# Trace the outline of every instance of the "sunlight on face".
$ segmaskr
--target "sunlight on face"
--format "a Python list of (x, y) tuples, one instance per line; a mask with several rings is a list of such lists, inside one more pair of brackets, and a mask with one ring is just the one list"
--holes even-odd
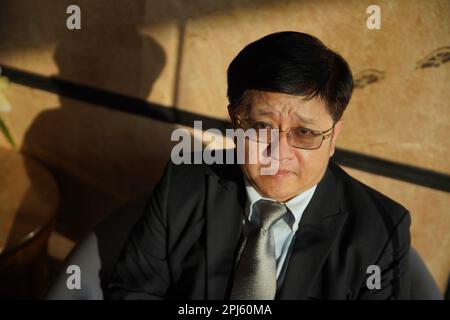
[[(277, 161), (278, 171), (272, 175), (261, 175), (261, 169), (266, 166), (260, 162), (253, 164), (246, 163), (241, 165), (241, 169), (248, 179), (263, 196), (271, 198), (277, 201), (284, 202), (318, 183), (324, 175), (329, 159), (334, 153), (336, 139), (342, 129), (343, 121), (338, 121), (331, 136), (323, 141), (321, 147), (315, 150), (306, 150), (295, 148), (288, 144), (286, 133), (280, 131), (280, 138), (278, 146), (278, 152), (267, 151), (271, 161)], [(246, 116), (252, 122), (273, 128), (278, 128), (282, 131), (292, 128), (300, 127), (318, 131), (326, 131), (333, 126), (332, 116), (328, 113), (325, 103), (317, 97), (307, 101), (300, 96), (261, 91), (252, 91)], [(255, 148), (249, 148), (252, 141), (246, 141), (246, 154), (249, 150), (255, 150)]]

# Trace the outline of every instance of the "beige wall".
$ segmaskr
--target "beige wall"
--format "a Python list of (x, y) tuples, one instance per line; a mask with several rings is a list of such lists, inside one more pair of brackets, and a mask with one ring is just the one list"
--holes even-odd
[[(338, 147), (382, 158), (450, 174), (449, 144), (446, 138), (450, 129), (449, 106), (450, 62), (435, 68), (418, 69), (415, 64), (437, 48), (450, 46), (450, 1), (376, 1), (381, 8), (381, 30), (368, 30), (365, 26), (369, 1), (255, 1), (193, 0), (189, 1), (99, 0), (94, 1), (10, 0), (0, 3), (0, 63), (43, 75), (57, 77), (145, 99), (151, 102), (226, 120), (226, 69), (230, 61), (244, 45), (268, 33), (284, 30), (303, 31), (317, 36), (347, 59), (356, 76), (366, 69), (375, 69), (384, 73), (384, 78), (363, 88), (356, 89), (344, 118), (346, 125)], [(22, 86), (13, 84), (7, 93), (14, 110), (4, 117), (19, 145), (51, 167), (61, 186), (64, 202), (57, 231), (74, 241), (101, 217), (107, 214), (129, 198), (152, 189), (170, 152), (170, 134), (174, 125), (107, 109)], [(407, 206), (413, 215), (413, 243), (423, 256), (443, 290), (450, 270), (450, 196), (446, 193), (357, 171), (349, 170), (357, 177)], [(70, 31), (65, 28), (66, 8), (70, 4), (79, 4), (82, 11), (82, 31)], [(66, 226), (74, 222), (84, 226), (75, 232)], [(1, 137), (0, 144), (7, 145)]]

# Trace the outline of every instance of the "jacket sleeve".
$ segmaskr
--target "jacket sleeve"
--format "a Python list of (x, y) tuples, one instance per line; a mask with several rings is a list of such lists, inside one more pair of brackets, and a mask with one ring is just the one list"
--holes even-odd
[[(409, 254), (410, 248), (410, 225), (411, 221), (409, 211), (405, 212), (391, 234), (380, 256), (374, 264), (379, 267), (381, 275), (379, 284), (379, 288), (375, 288), (369, 289), (368, 283), (370, 279), (364, 282), (359, 294), (358, 299), (369, 300), (401, 300), (410, 298)], [(366, 275), (369, 278), (371, 274)]]
[(146, 206), (144, 213), (132, 229), (129, 235), (109, 282), (106, 287), (105, 297), (108, 299), (164, 299), (165, 296), (170, 286), (171, 278), (167, 260), (166, 239), (166, 212), (171, 173), (171, 162), (169, 161), (164, 174), (160, 181), (154, 190)]

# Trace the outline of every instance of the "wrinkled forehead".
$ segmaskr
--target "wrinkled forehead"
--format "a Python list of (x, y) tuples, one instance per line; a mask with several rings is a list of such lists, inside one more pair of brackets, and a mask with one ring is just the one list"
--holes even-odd
[(332, 120), (324, 101), (318, 97), (309, 98), (301, 96), (275, 92), (259, 91), (251, 90), (246, 98), (246, 104), (247, 108), (246, 113), (249, 116), (254, 116), (269, 117), (274, 120), (287, 119), (296, 120), (306, 124), (316, 124), (324, 120)]

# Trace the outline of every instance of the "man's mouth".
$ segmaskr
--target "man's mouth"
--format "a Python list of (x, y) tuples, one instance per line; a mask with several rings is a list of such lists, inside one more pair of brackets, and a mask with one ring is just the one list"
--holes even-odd
[(273, 175), (276, 177), (284, 177), (289, 175), (293, 173), (289, 170), (284, 169), (280, 169)]

